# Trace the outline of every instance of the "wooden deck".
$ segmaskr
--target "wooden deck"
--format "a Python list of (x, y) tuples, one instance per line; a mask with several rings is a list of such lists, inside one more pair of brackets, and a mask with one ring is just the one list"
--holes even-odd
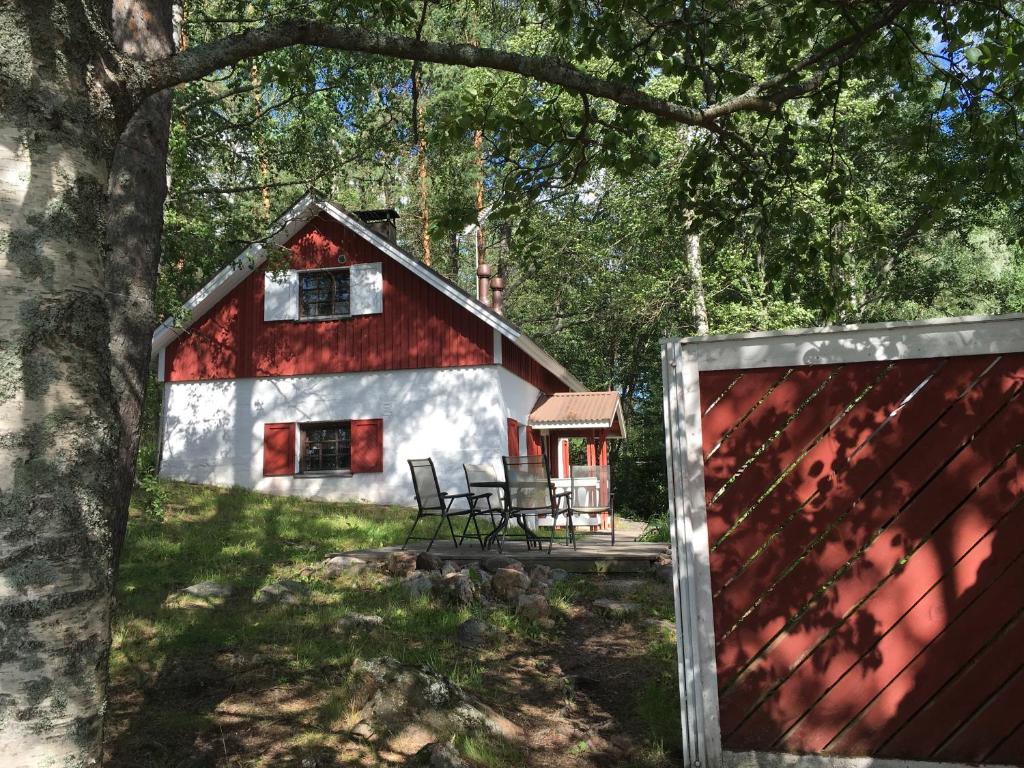
[[(638, 542), (627, 536), (617, 538), (614, 547), (605, 536), (578, 541), (576, 550), (557, 540), (549, 556), (546, 546), (543, 551), (528, 550), (522, 541), (507, 541), (501, 554), (516, 558), (528, 566), (538, 563), (576, 573), (643, 573), (651, 571), (658, 557), (669, 550), (665, 543)], [(495, 548), (484, 552), (476, 541), (467, 541), (457, 548), (449, 541), (436, 540), (430, 551), (445, 559), (460, 563), (478, 561), (498, 553)], [(369, 560), (382, 560), (401, 549), (398, 545), (343, 553)], [(409, 542), (408, 551), (420, 552), (426, 550), (427, 542)]]

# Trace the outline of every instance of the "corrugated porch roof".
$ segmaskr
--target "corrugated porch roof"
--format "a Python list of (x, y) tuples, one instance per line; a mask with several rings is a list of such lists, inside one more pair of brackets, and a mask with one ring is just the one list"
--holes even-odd
[(528, 423), (532, 428), (553, 431), (597, 429), (610, 431), (609, 437), (625, 437), (624, 425), (619, 394), (613, 391), (606, 392), (568, 392), (541, 396), (529, 416)]

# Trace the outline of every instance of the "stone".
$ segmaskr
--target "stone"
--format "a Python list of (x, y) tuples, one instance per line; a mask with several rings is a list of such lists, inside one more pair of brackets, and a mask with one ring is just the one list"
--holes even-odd
[(531, 582), (540, 580), (541, 581), (551, 582), (553, 581), (551, 568), (545, 565), (535, 565), (528, 570), (528, 572)]
[(638, 578), (616, 578), (605, 581), (605, 586), (608, 591), (612, 591), (619, 594), (633, 594), (643, 589), (649, 583), (647, 580)]
[(496, 570), (493, 574), (491, 585), (491, 591), (497, 598), (509, 601), (514, 601), (530, 587), (530, 578), (522, 571), (507, 566)]
[(456, 634), (456, 642), (460, 645), (466, 647), (476, 647), (490, 644), (499, 641), (503, 636), (503, 632), (498, 628), (478, 618), (471, 618), (459, 624)]
[(365, 721), (360, 721), (351, 729), (350, 733), (359, 738), (366, 740), (370, 740), (374, 738), (375, 734), (371, 725)]
[(556, 584), (566, 580), (569, 576), (569, 574), (566, 570), (558, 568), (551, 569), (551, 581)]
[(412, 751), (456, 733), (483, 731), (511, 741), (520, 742), (526, 737), (521, 728), (465, 692), (448, 679), (424, 667), (402, 664), (389, 656), (368, 660), (358, 659), (352, 664), (351, 673), (353, 696), (348, 700), (353, 709), (353, 720), (367, 723), (373, 734), (370, 739), (379, 749), (390, 735), (400, 733), (415, 723), (417, 734), (423, 734), (419, 744), (403, 743)]
[(401, 582), (401, 587), (409, 597), (415, 598), (428, 593), (433, 589), (433, 581), (425, 572), (417, 571)]
[(469, 768), (469, 766), (454, 747), (448, 743), (433, 742), (426, 745), (408, 759), (404, 764), (408, 768)]
[(440, 570), (441, 570), (442, 575), (447, 575), (460, 572), (459, 566), (454, 562), (449, 560), (444, 562)]
[(381, 616), (370, 614), (353, 613), (340, 618), (335, 625), (335, 629), (342, 632), (363, 631), (371, 631), (383, 627), (385, 621)]
[(438, 555), (428, 552), (422, 552), (417, 555), (416, 560), (416, 569), (424, 571), (438, 571), (442, 569), (443, 563), (443, 559)]
[(475, 593), (474, 585), (468, 575), (459, 571), (455, 571), (444, 575), (440, 578), (435, 580), (432, 587), (434, 594), (449, 604), (455, 606), (465, 606), (471, 604)]
[(634, 614), (638, 612), (639, 608), (638, 604), (627, 601), (622, 601), (609, 598), (599, 598), (593, 602), (593, 606), (602, 612), (613, 617), (620, 618), (626, 617)]
[(345, 555), (338, 555), (325, 559), (323, 565), (323, 574), (325, 578), (332, 579), (347, 571), (359, 572), (365, 569), (367, 564), (366, 561), (361, 558)]
[(391, 574), (404, 577), (410, 574), (416, 569), (417, 557), (415, 553), (403, 551), (390, 553), (387, 563), (386, 570)]
[(277, 604), (294, 605), (298, 604), (307, 591), (306, 586), (301, 582), (286, 579), (274, 582), (261, 588), (253, 598), (252, 602), (259, 605)]
[(221, 583), (213, 581), (203, 581), (185, 588), (182, 592), (194, 597), (207, 598), (228, 598), (232, 596), (234, 589), (231, 585)]
[(668, 584), (674, 584), (674, 574), (672, 564), (662, 565), (657, 565), (654, 570), (656, 578), (662, 582)]
[(224, 605), (234, 593), (234, 588), (230, 585), (212, 581), (203, 581), (185, 588), (180, 591), (169, 596), (165, 602), (165, 606), (172, 608), (215, 608)]
[(542, 617), (535, 622), (540, 627), (546, 630), (551, 630), (555, 628), (556, 624), (555, 620), (550, 617)]
[(524, 618), (534, 621), (548, 617), (550, 610), (549, 604), (547, 600), (544, 596), (537, 594), (522, 594), (518, 596), (517, 605), (517, 613)]
[(494, 555), (485, 559), (482, 564), (484, 570), (492, 574), (496, 573), (496, 571), (502, 568), (513, 568), (524, 574), (526, 573), (524, 566), (520, 561), (505, 555)]

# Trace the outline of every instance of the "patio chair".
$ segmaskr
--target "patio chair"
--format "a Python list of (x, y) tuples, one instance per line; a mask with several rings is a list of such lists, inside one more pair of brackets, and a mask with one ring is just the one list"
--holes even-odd
[(556, 528), (560, 519), (564, 521), (567, 543), (571, 542), (576, 549), (575, 534), (572, 518), (572, 511), (567, 502), (570, 495), (569, 491), (557, 492), (552, 486), (546, 458), (542, 456), (503, 456), (507, 487), (506, 507), (509, 516), (518, 519), (526, 534), (528, 549), (535, 544), (540, 548), (542, 544), (540, 538), (531, 534), (530, 525), (532, 519), (534, 529), (543, 522), (551, 525), (548, 553), (552, 550)]
[(463, 464), (467, 485), (467, 490), (471, 493), (480, 495), (485, 497), (486, 505), (486, 510), (481, 510), (478, 514), (489, 513), (492, 526), (496, 525), (494, 516), (496, 511), (500, 514), (504, 504), (504, 484), (499, 478), (493, 466), (488, 464)]
[(610, 528), (611, 545), (615, 545), (615, 516), (610, 481), (610, 466), (600, 466), (574, 465), (570, 467), (571, 493), (569, 503), (578, 524), (591, 526), (592, 530), (596, 527), (604, 528), (610, 516)]
[[(442, 526), (447, 522), (453, 542), (456, 547), (460, 546), (467, 534), (470, 523), (474, 525), (476, 536), (482, 548), (484, 543), (476, 519), (478, 512), (476, 505), (486, 494), (463, 493), (454, 494), (441, 491), (432, 458), (409, 460), (415, 495), (418, 507), (417, 516), (402, 546), (403, 551), (410, 540), (429, 540), (420, 536), (414, 539), (413, 534), (421, 519), (429, 517), (439, 517), (438, 523), (431, 537), (426, 551), (430, 550)], [(466, 516), (466, 521), (461, 535), (457, 540), (452, 518)], [(459, 500), (464, 500), (468, 503), (466, 509), (453, 509), (452, 505)]]

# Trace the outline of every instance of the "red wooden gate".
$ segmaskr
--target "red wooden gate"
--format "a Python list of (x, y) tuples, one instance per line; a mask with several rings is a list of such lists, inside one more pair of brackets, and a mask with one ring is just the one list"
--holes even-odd
[(1024, 765), (1024, 319), (1006, 317), (671, 342), (666, 345), (666, 408), (676, 519), (674, 542), (680, 571), (679, 598), (684, 676), (684, 714), (688, 758), (706, 763), (746, 751)]

